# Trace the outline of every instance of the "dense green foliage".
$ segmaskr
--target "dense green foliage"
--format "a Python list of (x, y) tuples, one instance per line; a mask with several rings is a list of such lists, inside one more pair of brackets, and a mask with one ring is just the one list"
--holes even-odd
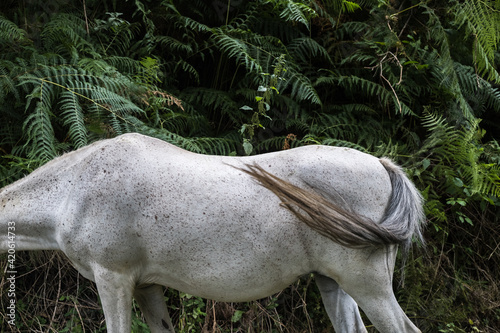
[[(500, 332), (500, 122), (500, 76), (496, 69), (500, 36), (500, 2), (491, 0), (310, 0), (205, 1), (151, 0), (107, 1), (31, 0), (22, 2), (3, 0), (0, 5), (0, 187), (9, 184), (54, 157), (97, 140), (129, 132), (138, 132), (157, 137), (192, 151), (209, 154), (253, 154), (311, 144), (321, 144), (353, 147), (378, 156), (388, 156), (404, 166), (426, 199), (428, 249), (414, 249), (405, 268), (404, 287), (397, 289), (400, 303), (412, 320), (425, 332)], [(276, 297), (247, 304), (219, 304), (171, 291), (165, 292), (180, 332), (332, 332), (311, 277), (306, 277)], [(94, 285), (80, 278), (58, 254), (18, 254), (25, 276), (19, 281), (19, 331), (104, 331)], [(140, 317), (134, 318), (134, 332), (145, 332)], [(2, 314), (0, 326), (6, 324)]]

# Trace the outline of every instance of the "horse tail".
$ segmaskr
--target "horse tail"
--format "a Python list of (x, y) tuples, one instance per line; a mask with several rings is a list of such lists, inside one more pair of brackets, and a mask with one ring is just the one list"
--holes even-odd
[(408, 178), (403, 170), (388, 159), (383, 158), (378, 161), (384, 166), (390, 177), (392, 186), (392, 194), (383, 219), (381, 224), (399, 238), (404, 250), (408, 250), (411, 246), (413, 238), (422, 245), (426, 242), (423, 237), (423, 228), (425, 221), (425, 217), (423, 209), (423, 199), (420, 193), (412, 182)]
[(406, 176), (403, 170), (387, 159), (380, 159), (381, 164), (385, 167), (390, 177), (392, 185), (392, 194), (382, 221), (378, 223), (355, 212), (349, 207), (343, 207), (327, 199), (316, 192), (298, 187), (266, 171), (257, 165), (246, 165), (247, 169), (240, 169), (254, 178), (264, 187), (271, 191), (280, 198), (282, 204), (304, 223), (324, 236), (344, 246), (352, 248), (358, 248), (399, 244), (406, 250), (410, 248), (414, 235), (420, 242), (424, 242), (421, 229), (423, 222), (422, 197), (411, 181)]

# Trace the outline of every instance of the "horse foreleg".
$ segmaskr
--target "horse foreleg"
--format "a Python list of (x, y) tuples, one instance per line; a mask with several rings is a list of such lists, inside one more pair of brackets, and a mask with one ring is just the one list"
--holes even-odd
[(104, 269), (97, 272), (94, 269), (94, 275), (106, 322), (107, 333), (131, 333), (131, 313), (133, 288), (127, 276)]
[(367, 331), (361, 318), (357, 303), (346, 293), (340, 287), (333, 279), (317, 274), (315, 278), (316, 283), (320, 291), (324, 306), (336, 332), (341, 333), (353, 333), (358, 332), (362, 333)]
[(141, 310), (146, 319), (148, 325), (152, 333), (174, 333), (174, 330), (163, 295), (163, 288), (159, 285), (152, 285), (147, 287), (134, 289), (134, 297), (138, 303)]

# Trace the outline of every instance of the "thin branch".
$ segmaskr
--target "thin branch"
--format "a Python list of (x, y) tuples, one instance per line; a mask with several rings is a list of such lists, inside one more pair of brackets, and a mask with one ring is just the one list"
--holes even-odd
[(83, 0), (83, 5), (84, 13), (86, 28), (87, 35), (89, 35), (90, 34), (89, 29), (88, 18), (86, 8), (86, 0)]

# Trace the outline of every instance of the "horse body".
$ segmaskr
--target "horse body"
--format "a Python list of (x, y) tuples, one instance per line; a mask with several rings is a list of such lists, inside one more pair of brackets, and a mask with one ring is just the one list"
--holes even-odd
[[(130, 309), (132, 296), (136, 298), (153, 332), (173, 332), (160, 285), (171, 287), (190, 294), (221, 301), (247, 301), (266, 297), (286, 287), (304, 274), (315, 272), (326, 309), (337, 332), (365, 331), (354, 298), (379, 330), (386, 332), (418, 332), (417, 328), (406, 317), (394, 297), (392, 290), (392, 276), (397, 246), (392, 244), (360, 248), (341, 245), (309, 227), (291, 210), (284, 207), (283, 199), (260, 184), (243, 170), (249, 165), (258, 164), (263, 170), (295, 186), (317, 194), (373, 221), (383, 221), (393, 192), (387, 167), (376, 158), (351, 149), (313, 146), (249, 157), (225, 157), (194, 154), (155, 139), (135, 134), (127, 134), (111, 140), (105, 140), (58, 158), (0, 192), (0, 226), (4, 229), (8, 222), (16, 222), (16, 250), (62, 250), (82, 275), (96, 282), (103, 306), (109, 332), (130, 332)], [(7, 241), (0, 240), (0, 253), (7, 250)]]

